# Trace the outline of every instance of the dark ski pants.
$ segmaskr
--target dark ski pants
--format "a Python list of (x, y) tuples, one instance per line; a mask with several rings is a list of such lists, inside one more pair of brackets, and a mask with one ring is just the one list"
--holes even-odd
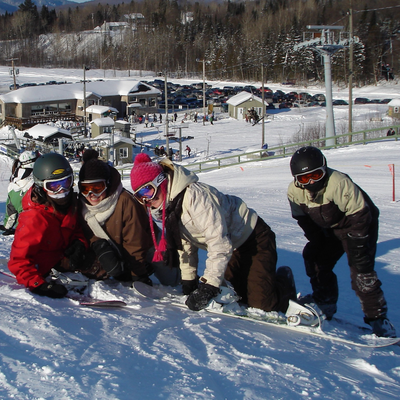
[(349, 245), (348, 240), (339, 240), (334, 234), (332, 230), (328, 231), (328, 235), (316, 244), (308, 242), (303, 251), (303, 256), (307, 275), (309, 276), (311, 285), (313, 290), (313, 296), (317, 304), (336, 304), (338, 297), (338, 289), (337, 278), (333, 270), (337, 262), (342, 256), (346, 252), (350, 269), (351, 283), (352, 288), (360, 300), (361, 306), (367, 320), (371, 320), (386, 316), (387, 312), (387, 304), (381, 287), (381, 283), (374, 269), (374, 262), (376, 250), (376, 244), (378, 236), (378, 222), (371, 224), (368, 236), (367, 250), (362, 254), (357, 253), (358, 250)]
[(245, 243), (237, 249), (235, 249), (229, 262), (224, 278), (232, 284), (237, 294), (241, 297), (241, 301), (252, 307), (261, 309), (265, 311), (280, 311), (285, 312), (288, 305), (288, 300), (280, 302), (280, 299), (283, 298), (284, 284), (278, 281), (276, 277), (276, 270), (277, 256), (275, 234), (267, 224), (259, 217), (255, 229)]

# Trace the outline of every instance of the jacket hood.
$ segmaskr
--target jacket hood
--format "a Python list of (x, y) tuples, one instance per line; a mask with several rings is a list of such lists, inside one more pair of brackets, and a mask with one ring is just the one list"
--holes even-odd
[(174, 198), (186, 188), (191, 184), (197, 182), (199, 179), (197, 175), (182, 166), (175, 164), (171, 161), (165, 157), (160, 163), (164, 170), (168, 176), (168, 201), (173, 201)]

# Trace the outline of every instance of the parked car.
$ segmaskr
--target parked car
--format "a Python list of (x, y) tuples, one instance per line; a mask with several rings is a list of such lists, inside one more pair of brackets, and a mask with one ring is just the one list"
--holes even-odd
[(366, 104), (370, 102), (371, 101), (367, 98), (363, 98), (359, 97), (361, 98), (357, 98), (354, 100), (354, 104)]
[(21, 86), (18, 84), (16, 84), (14, 89), (14, 84), (12, 84), (9, 86), (9, 90), (12, 90), (17, 89)]
[(325, 99), (325, 95), (323, 94), (314, 94), (311, 98), (310, 100), (313, 101), (317, 101), (319, 102), (327, 100)]
[(382, 101), (381, 99), (381, 104), (387, 104), (393, 99), (383, 99)]
[(371, 99), (369, 102), (369, 104), (382, 104), (380, 99)]
[(341, 99), (337, 100), (333, 100), (332, 104), (335, 105), (348, 105), (348, 102), (345, 101)]
[(283, 102), (279, 104), (279, 109), (292, 108), (293, 106), (294, 105), (290, 102)]

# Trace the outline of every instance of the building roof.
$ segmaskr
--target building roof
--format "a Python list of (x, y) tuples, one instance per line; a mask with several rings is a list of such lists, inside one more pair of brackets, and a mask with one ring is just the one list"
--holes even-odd
[(396, 107), (400, 106), (400, 99), (395, 99), (391, 100), (388, 104), (388, 106), (396, 106)]
[(100, 126), (105, 127), (110, 126), (114, 126), (115, 124), (114, 120), (112, 118), (108, 117), (103, 117), (105, 118), (99, 118), (95, 119), (89, 123), (94, 124), (100, 127)]
[[(84, 90), (82, 82), (70, 84), (50, 85), (37, 86), (22, 88), (14, 90), (0, 96), (0, 100), (4, 103), (35, 103), (53, 101), (58, 101), (76, 99), (84, 99)], [(98, 95), (100, 98), (118, 95), (122, 96), (126, 96), (130, 94), (135, 95), (160, 95), (161, 91), (145, 83), (139, 81), (125, 80), (111, 80), (107, 81), (102, 81), (86, 82), (86, 97), (89, 97), (92, 93)]]
[(38, 124), (24, 132), (29, 135), (32, 139), (40, 140), (44, 142), (52, 139), (59, 138), (63, 137), (71, 139), (73, 135), (68, 131), (64, 129), (49, 125), (45, 124)]
[[(233, 106), (237, 106), (251, 99), (260, 102), (262, 105), (262, 99), (255, 95), (251, 93), (244, 91), (243, 91), (227, 100), (227, 103)], [(265, 99), (263, 104), (268, 105), (268, 103)]]
[(92, 105), (86, 108), (86, 112), (100, 114), (107, 112), (111, 112), (118, 113), (119, 111), (115, 108), (107, 106), (97, 105)]

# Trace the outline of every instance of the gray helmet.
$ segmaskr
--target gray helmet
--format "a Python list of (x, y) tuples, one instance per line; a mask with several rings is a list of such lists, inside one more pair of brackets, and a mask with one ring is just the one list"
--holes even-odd
[(67, 176), (72, 175), (73, 177), (73, 171), (67, 159), (63, 156), (59, 154), (55, 153), (48, 153), (41, 156), (35, 161), (33, 169), (33, 175), (35, 184), (43, 188), (43, 181), (45, 180), (60, 179)]

